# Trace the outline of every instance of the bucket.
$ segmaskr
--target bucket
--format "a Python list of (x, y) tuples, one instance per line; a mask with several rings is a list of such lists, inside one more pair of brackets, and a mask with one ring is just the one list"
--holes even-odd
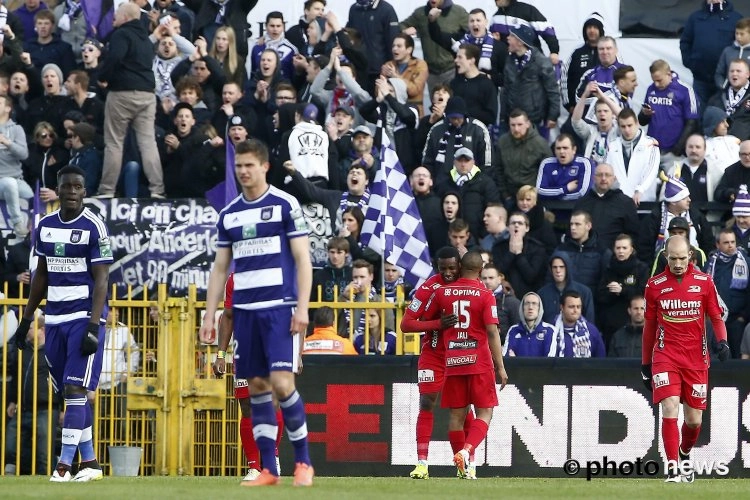
[(113, 476), (120, 476), (133, 477), (138, 476), (142, 454), (142, 447), (120, 446), (109, 446), (109, 453)]

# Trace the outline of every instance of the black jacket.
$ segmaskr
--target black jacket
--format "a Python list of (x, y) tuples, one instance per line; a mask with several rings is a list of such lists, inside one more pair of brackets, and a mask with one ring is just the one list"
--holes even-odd
[[(742, 141), (750, 139), (750, 92), (747, 92), (735, 108), (733, 112), (728, 116), (727, 120), (729, 124), (728, 134), (733, 135)], [(723, 88), (709, 99), (708, 106), (714, 106), (720, 109), (725, 109), (724, 99), (723, 98), (727, 93), (727, 89)]]
[[(638, 260), (634, 253), (630, 258), (624, 261), (620, 261), (613, 255), (599, 283), (598, 290), (594, 290), (597, 300), (598, 326), (608, 344), (608, 340), (616, 330), (629, 321), (627, 309), (630, 305), (631, 298), (644, 292), (645, 286), (650, 276), (649, 270), (646, 264)], [(610, 292), (607, 286), (611, 282), (619, 282), (623, 287), (622, 292), (617, 294)]]
[[(247, 39), (252, 36), (252, 27), (248, 25), (247, 18), (248, 13), (256, 6), (259, 0), (227, 0), (225, 7), (225, 14), (222, 25), (231, 26), (235, 32), (237, 51), (240, 55), (246, 58), (248, 54)], [(183, 0), (183, 3), (193, 11), (196, 12), (193, 33), (194, 37), (204, 36), (210, 45), (217, 27), (216, 19), (221, 7), (215, 2), (204, 0)]]
[(500, 268), (512, 286), (517, 297), (523, 297), (526, 293), (537, 290), (542, 286), (547, 268), (547, 255), (541, 242), (527, 236), (524, 240), (522, 253), (516, 255), (509, 251), (509, 240), (505, 240), (498, 243), (492, 249), (493, 260)]
[[(19, 358), (17, 348), (7, 349), (8, 363), (8, 373), (13, 375), (14, 379), (8, 388), (7, 402), (20, 403), (19, 411), (33, 411), (33, 405), (35, 400), (39, 408), (46, 408), (50, 401), (49, 380), (49, 370), (45, 361), (45, 349), (43, 345), (34, 353), (33, 346), (24, 350), (21, 372), (21, 392), (18, 391), (18, 382), (15, 378), (18, 371)], [(57, 409), (61, 408), (60, 393), (52, 392), (52, 406)], [(33, 382), (35, 376), (37, 380), (36, 391)], [(35, 359), (36, 357), (36, 372), (34, 369)], [(9, 341), (8, 346), (12, 345)]]
[(587, 41), (586, 31), (588, 26), (595, 26), (599, 29), (600, 37), (604, 35), (604, 28), (598, 13), (593, 13), (584, 23), (582, 29), (583, 45), (574, 50), (570, 57), (564, 66), (561, 79), (563, 104), (566, 108), (574, 106), (577, 101), (576, 94), (576, 90), (584, 73), (589, 69), (596, 67), (599, 63), (598, 52), (597, 45), (591, 46)]
[(155, 92), (155, 77), (152, 67), (155, 50), (147, 31), (139, 20), (131, 20), (121, 25), (113, 32), (109, 43), (107, 55), (101, 62), (100, 79), (108, 83), (107, 91), (134, 91)]
[(631, 324), (627, 324), (616, 331), (610, 341), (607, 356), (619, 358), (636, 358), (640, 359), (642, 354), (642, 346), (643, 326), (636, 326)]
[[(658, 203), (651, 213), (641, 220), (641, 227), (637, 244), (637, 257), (649, 266), (655, 259), (656, 242), (660, 231), (662, 216), (662, 204)], [(690, 220), (695, 228), (698, 246), (707, 254), (715, 247), (715, 240), (711, 227), (699, 210), (691, 207), (689, 211)]]
[(453, 95), (462, 97), (465, 100), (467, 108), (467, 116), (479, 120), (487, 126), (493, 125), (496, 121), (498, 113), (497, 98), (497, 85), (485, 74), (480, 72), (478, 76), (470, 79), (462, 75), (458, 75), (450, 82), (450, 86), (453, 91)]
[(636, 207), (632, 199), (626, 195), (619, 189), (610, 189), (603, 196), (599, 196), (593, 188), (575, 203), (574, 210), (584, 210), (592, 216), (592, 229), (596, 231), (600, 243), (604, 248), (612, 249), (616, 237), (622, 233), (629, 234), (636, 242), (639, 232), (640, 224)]
[(415, 199), (422, 219), (422, 224), (425, 232), (431, 258), (435, 258), (438, 250), (447, 244), (447, 232), (441, 204), (441, 200), (433, 191), (425, 195), (415, 195)]
[(741, 184), (750, 185), (750, 167), (744, 167), (739, 161), (726, 168), (714, 192), (714, 200), (718, 202), (729, 203), (732, 195), (736, 196)]
[(571, 264), (569, 269), (571, 279), (579, 282), (589, 287), (593, 292), (599, 284), (600, 279), (612, 255), (612, 251), (601, 246), (596, 232), (592, 229), (588, 239), (581, 244), (571, 238), (569, 234), (566, 234), (562, 242), (554, 251), (553, 256), (559, 254), (567, 255), (568, 260)]
[(486, 174), (480, 170), (472, 179), (465, 182), (459, 188), (453, 180), (449, 178), (443, 183), (437, 187), (438, 194), (442, 196), (450, 192), (457, 192), (460, 197), (460, 205), (463, 211), (463, 218), (469, 225), (471, 233), (477, 240), (486, 234), (486, 232), (483, 221), (484, 211), (488, 203), (492, 202), (499, 203), (501, 200), (496, 186), (493, 180)]

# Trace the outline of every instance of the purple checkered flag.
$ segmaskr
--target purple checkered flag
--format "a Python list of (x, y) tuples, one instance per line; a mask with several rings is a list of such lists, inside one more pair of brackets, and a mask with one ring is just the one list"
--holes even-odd
[(420, 214), (406, 175), (395, 151), (391, 145), (385, 143), (381, 149), (381, 167), (376, 174), (361, 233), (362, 243), (375, 250), (389, 262), (402, 269), (405, 281), (417, 286), (431, 275), (433, 271)]

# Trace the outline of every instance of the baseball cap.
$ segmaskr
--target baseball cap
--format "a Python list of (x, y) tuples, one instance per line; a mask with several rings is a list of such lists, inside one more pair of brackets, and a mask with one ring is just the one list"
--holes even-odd
[(341, 111), (347, 114), (352, 117), (354, 117), (355, 113), (352, 107), (347, 105), (344, 105), (337, 107), (334, 112), (334, 114), (337, 112)]
[(318, 112), (318, 107), (313, 104), (308, 104), (304, 106), (304, 107), (301, 113), (304, 120), (312, 122), (317, 120)]
[(460, 147), (454, 154), (454, 158), (467, 157), (473, 160), (474, 156), (472, 150), (466, 147)]
[(690, 230), (690, 225), (686, 218), (678, 216), (671, 219), (668, 225), (668, 231), (674, 229), (682, 229), (688, 231)]
[(360, 125), (355, 128), (353, 132), (353, 136), (359, 133), (363, 133), (373, 137), (374, 135), (372, 131), (368, 126), (364, 125)]
[(88, 45), (92, 45), (94, 46), (101, 51), (103, 48), (103, 44), (98, 40), (94, 38), (88, 37), (83, 41), (81, 45), (82, 47), (88, 44)]

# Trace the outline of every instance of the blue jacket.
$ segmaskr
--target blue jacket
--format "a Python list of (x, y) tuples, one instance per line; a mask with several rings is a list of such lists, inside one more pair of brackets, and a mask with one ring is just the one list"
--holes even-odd
[[(391, 355), (396, 354), (396, 345), (397, 335), (391, 330), (386, 327), (384, 341), (380, 340), (379, 332), (369, 331), (370, 339), (369, 354), (373, 354), (380, 355), (382, 349), (384, 355)], [(364, 355), (365, 353), (365, 334), (356, 335), (353, 341), (353, 345), (359, 354)]]
[[(544, 199), (575, 200), (582, 198), (589, 190), (592, 184), (593, 176), (593, 169), (589, 159), (581, 156), (575, 156), (570, 164), (564, 165), (560, 164), (556, 157), (552, 156), (542, 161), (539, 167), (539, 172), (536, 184), (539, 198)], [(567, 184), (572, 181), (577, 181), (577, 187), (573, 190), (569, 190)]]
[(687, 21), (680, 39), (680, 48), (683, 65), (692, 71), (694, 79), (707, 82), (713, 82), (718, 62), (724, 48), (732, 44), (734, 40), (735, 24), (743, 17), (740, 13), (735, 11), (731, 2), (725, 1), (722, 10), (716, 5), (710, 6), (704, 2), (701, 9), (691, 14)]
[[(606, 351), (602, 336), (595, 325), (582, 316), (578, 321), (575, 327), (577, 332), (573, 334), (567, 333), (563, 330), (562, 321), (559, 314), (554, 323), (556, 335), (548, 336), (545, 339), (545, 349), (549, 357), (584, 358), (606, 357)], [(559, 348), (558, 342), (561, 336), (563, 340), (563, 346), (561, 351)], [(580, 326), (585, 324), (585, 330), (579, 330)]]
[(527, 296), (531, 294), (539, 296), (533, 292), (528, 292), (523, 298), (519, 306), (519, 314), (521, 321), (510, 327), (507, 334), (506, 341), (503, 347), (503, 355), (507, 357), (511, 352), (513, 356), (526, 357), (546, 357), (545, 343), (546, 339), (555, 337), (555, 329), (552, 325), (543, 321), (542, 318), (544, 311), (543, 301), (540, 300), (540, 307), (539, 316), (533, 324), (531, 328), (527, 325), (523, 315), (523, 304)]
[(591, 290), (595, 290), (598, 287), (600, 279), (611, 259), (612, 251), (599, 245), (596, 233), (592, 230), (588, 239), (582, 245), (571, 239), (568, 233), (566, 234), (561, 244), (559, 244), (551, 256), (565, 256), (570, 264), (569, 268), (569, 278), (574, 280), (586, 286)]
[(554, 282), (547, 283), (542, 287), (537, 292), (541, 299), (544, 309), (543, 320), (551, 324), (560, 311), (560, 300), (564, 292), (569, 290), (578, 292), (581, 296), (582, 302), (582, 315), (592, 322), (595, 322), (595, 309), (592, 291), (589, 287), (571, 278), (571, 274), (573, 271), (570, 260), (566, 254), (554, 254), (548, 261), (550, 266), (554, 258), (558, 258), (562, 259), (566, 266), (566, 282), (562, 291), (558, 290)]
[[(735, 264), (740, 252), (745, 252), (739, 249), (738, 252), (730, 262), (725, 263), (720, 260), (715, 258), (715, 253), (710, 256), (706, 265), (706, 273), (711, 274), (718, 293), (727, 306), (730, 318), (740, 315), (747, 318), (748, 311), (750, 307), (750, 282), (743, 289), (735, 288), (731, 288), (732, 276)], [(746, 262), (750, 259), (744, 254)]]

